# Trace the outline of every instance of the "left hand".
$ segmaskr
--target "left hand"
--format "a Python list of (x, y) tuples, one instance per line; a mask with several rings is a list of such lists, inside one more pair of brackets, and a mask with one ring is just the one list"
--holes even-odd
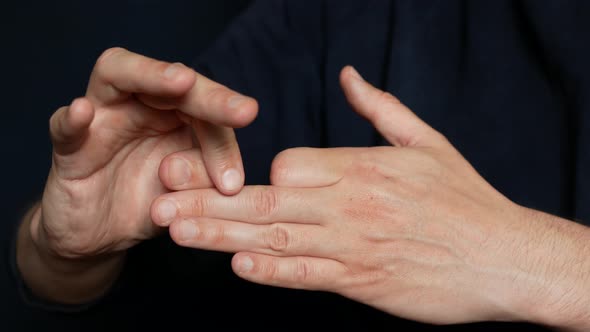
[(249, 186), (236, 196), (225, 196), (212, 189), (187, 190), (163, 195), (152, 205), (152, 217), (158, 225), (168, 225), (171, 220), (161, 220), (156, 209), (163, 200), (171, 202), (178, 208), (170, 228), (171, 237), (180, 245), (196, 248), (236, 252), (232, 264), (234, 271), (242, 278), (259, 283), (277, 286), (334, 292), (404, 318), (440, 324), (490, 320), (518, 320), (527, 318), (516, 316), (514, 308), (525, 294), (540, 290), (520, 281), (531, 277), (534, 267), (517, 255), (518, 249), (528, 244), (525, 233), (532, 231), (521, 223), (525, 210), (502, 195), (480, 176), (443, 135), (426, 124), (394, 97), (371, 86), (350, 67), (342, 71), (341, 82), (350, 103), (357, 112), (368, 119), (394, 147), (314, 149), (304, 148), (287, 150), (274, 159), (271, 177), (272, 186)]

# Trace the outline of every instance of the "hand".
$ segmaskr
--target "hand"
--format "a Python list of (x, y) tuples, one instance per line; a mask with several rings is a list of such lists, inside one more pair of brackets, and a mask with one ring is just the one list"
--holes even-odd
[(439, 324), (492, 320), (530, 320), (532, 293), (546, 304), (555, 298), (547, 286), (548, 274), (538, 271), (538, 262), (551, 250), (533, 250), (533, 244), (542, 239), (524, 209), (507, 199), (486, 182), (442, 135), (427, 125), (394, 97), (370, 86), (351, 68), (342, 71), (341, 81), (348, 100), (356, 111), (368, 119), (396, 147), (317, 149), (292, 149), (279, 154), (272, 164), (271, 186), (246, 187), (237, 196), (227, 197), (207, 188), (166, 194), (155, 201), (155, 206), (166, 203), (176, 206), (175, 218), (171, 221), (160, 218), (155, 207), (151, 212), (156, 223), (170, 226), (171, 237), (181, 246), (235, 252), (232, 267), (241, 278), (268, 285), (335, 292), (392, 314), (410, 319)]
[[(239, 150), (232, 127), (245, 126), (255, 118), (257, 110), (256, 102), (209, 80), (183, 65), (161, 62), (118, 48), (106, 51), (98, 60), (90, 79), (86, 96), (75, 100), (70, 106), (59, 109), (50, 120), (50, 132), (54, 148), (52, 165), (40, 207), (30, 221), (30, 238), (42, 255), (66, 259), (70, 262), (91, 260), (94, 269), (100, 256), (110, 261), (121, 259), (125, 250), (141, 241), (155, 236), (159, 231), (153, 224), (149, 215), (149, 207), (153, 199), (166, 191), (158, 176), (158, 172), (174, 174), (165, 184), (172, 188), (216, 186), (223, 194), (236, 194), (243, 185), (244, 174)], [(20, 261), (21, 270), (28, 264), (24, 261)], [(194, 128), (195, 140), (191, 129), (186, 122)], [(36, 278), (30, 274), (25, 279)]]

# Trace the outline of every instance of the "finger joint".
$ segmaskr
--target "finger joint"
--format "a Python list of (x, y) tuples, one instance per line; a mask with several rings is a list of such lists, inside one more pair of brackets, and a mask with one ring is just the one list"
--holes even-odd
[(278, 200), (276, 191), (268, 188), (263, 189), (258, 191), (256, 195), (254, 196), (255, 198), (254, 204), (257, 215), (262, 218), (270, 218), (274, 214), (278, 207)]
[(267, 236), (267, 243), (268, 247), (274, 251), (279, 252), (284, 252), (288, 250), (291, 246), (292, 238), (289, 232), (283, 225), (276, 224), (271, 226)]

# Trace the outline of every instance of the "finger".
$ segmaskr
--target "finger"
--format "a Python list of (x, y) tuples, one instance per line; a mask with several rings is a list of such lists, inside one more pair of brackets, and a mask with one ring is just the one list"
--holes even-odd
[(172, 64), (156, 60), (119, 48), (111, 48), (103, 53), (99, 58), (91, 75), (87, 92), (88, 97), (99, 105), (118, 102), (126, 98), (131, 94), (139, 94), (139, 99), (150, 107), (168, 109), (177, 108), (191, 117), (221, 125), (237, 128), (246, 126), (257, 116), (258, 106), (254, 99), (240, 94), (197, 73), (193, 70), (179, 63)]
[(167, 189), (176, 191), (178, 190), (197, 189), (210, 188), (214, 186), (208, 174), (199, 148), (191, 149), (172, 153), (162, 160), (159, 170), (159, 177), (161, 182)]
[(244, 173), (241, 155), (234, 131), (230, 128), (217, 126), (203, 121), (198, 120), (193, 122), (195, 133), (201, 147), (204, 161), (207, 171), (216, 187), (223, 193), (227, 195), (233, 195), (238, 193), (242, 188), (244, 184)]
[(181, 191), (164, 194), (155, 200), (152, 205), (151, 212), (152, 219), (157, 224), (163, 226), (168, 225), (174, 220), (203, 217), (231, 220), (259, 224), (265, 224), (277, 222), (287, 222), (317, 224), (323, 223), (328, 217), (324, 210), (327, 205), (325, 194), (320, 192), (321, 188), (287, 188), (268, 186), (246, 186), (235, 196), (226, 196), (213, 189), (205, 189)]
[(199, 73), (195, 73), (196, 80), (193, 86), (186, 93), (179, 97), (163, 97), (158, 95), (138, 94), (137, 98), (148, 106), (158, 109), (165, 110), (178, 109), (184, 114), (191, 118), (208, 122), (222, 126), (236, 128), (240, 128), (246, 126), (254, 120), (258, 111), (258, 105), (255, 99), (243, 95), (207, 78)]
[(340, 280), (343, 280), (347, 273), (347, 269), (345, 265), (335, 260), (320, 258), (300, 256), (294, 257), (276, 257), (267, 255), (252, 253), (237, 253), (232, 260), (232, 268), (237, 275), (246, 280), (260, 284), (290, 288), (312, 290), (335, 291), (339, 288)]
[(174, 102), (179, 110), (192, 118), (212, 123), (221, 126), (236, 128), (244, 127), (251, 123), (257, 115), (258, 109), (258, 105), (255, 99), (242, 95), (218, 83), (213, 81), (202, 75), (196, 73), (196, 82), (188, 92)]
[(397, 146), (437, 146), (443, 144), (447, 144), (445, 138), (439, 133), (423, 121), (391, 94), (382, 91), (374, 87), (364, 80), (353, 67), (347, 66), (342, 71), (340, 77), (341, 85), (349, 102), (356, 112), (368, 119), (379, 132), (391, 143)]
[(99, 58), (91, 75), (87, 92), (88, 97), (99, 105), (117, 102), (127, 97), (132, 93), (140, 93), (168, 97), (179, 97), (186, 93), (194, 84), (196, 76), (193, 70), (179, 63), (172, 64), (152, 59), (126, 50), (122, 48), (111, 48), (104, 52)]
[(62, 155), (70, 154), (77, 151), (82, 145), (87, 137), (88, 129), (94, 118), (94, 109), (91, 103), (86, 98), (78, 98), (73, 101), (69, 107), (62, 107), (51, 116), (50, 123), (50, 133), (55, 153)]
[(336, 183), (341, 180), (347, 167), (358, 157), (360, 149), (356, 148), (332, 148), (328, 149), (310, 148), (293, 148), (280, 152), (274, 159), (271, 166), (270, 180), (273, 185), (288, 187), (317, 187), (328, 186)]
[(169, 229), (171, 237), (176, 243), (182, 246), (199, 249), (230, 252), (246, 251), (277, 256), (296, 256), (300, 255), (322, 257), (336, 253), (331, 247), (333, 234), (327, 234), (326, 228), (318, 225), (305, 225), (289, 223), (278, 223), (270, 225), (258, 225), (219, 219), (203, 218), (190, 218), (176, 221), (171, 224)]

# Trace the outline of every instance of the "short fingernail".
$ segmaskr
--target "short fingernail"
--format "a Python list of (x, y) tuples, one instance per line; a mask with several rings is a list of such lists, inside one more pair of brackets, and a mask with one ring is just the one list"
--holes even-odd
[(199, 231), (197, 227), (193, 222), (187, 221), (183, 221), (179, 226), (179, 237), (181, 241), (186, 241), (192, 239), (193, 239), (197, 236)]
[(165, 71), (164, 72), (164, 76), (169, 79), (174, 79), (176, 76), (184, 66), (182, 64), (178, 63), (174, 63), (174, 64), (169, 65)]
[(167, 225), (175, 218), (177, 213), (177, 209), (175, 203), (169, 200), (165, 200), (163, 201), (162, 201), (158, 204), (157, 209), (158, 216), (160, 220), (162, 225)]
[(231, 97), (230, 97), (228, 101), (228, 105), (229, 107), (234, 109), (239, 107), (242, 103), (246, 101), (249, 98), (240, 95), (236, 95)]
[(245, 273), (251, 271), (254, 265), (253, 261), (250, 257), (246, 256), (242, 258), (241, 258), (238, 263), (237, 270), (240, 273)]
[(168, 175), (171, 186), (181, 186), (189, 182), (191, 177), (191, 172), (189, 164), (185, 160), (181, 158), (172, 158), (170, 162), (168, 170)]
[(243, 182), (240, 173), (235, 169), (229, 169), (224, 172), (224, 173), (222, 177), (222, 184), (225, 190), (232, 191), (239, 189), (242, 185)]

